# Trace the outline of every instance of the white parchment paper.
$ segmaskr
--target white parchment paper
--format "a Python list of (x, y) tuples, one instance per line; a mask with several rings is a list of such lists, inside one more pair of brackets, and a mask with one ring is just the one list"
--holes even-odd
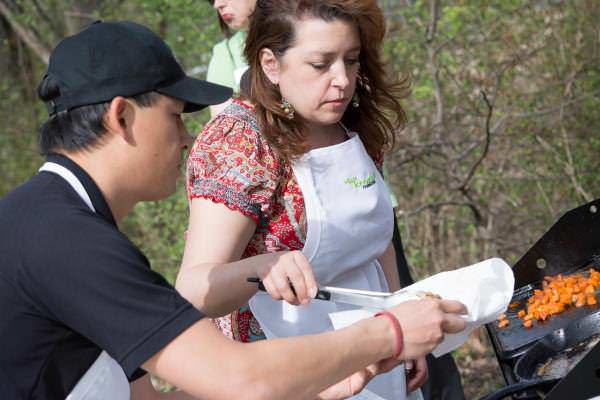
[[(444, 299), (457, 300), (465, 304), (468, 310), (468, 314), (463, 316), (467, 322), (467, 326), (464, 331), (456, 334), (447, 334), (444, 339), (432, 352), (434, 356), (438, 357), (451, 351), (462, 345), (473, 330), (494, 320), (507, 309), (514, 290), (514, 276), (511, 268), (505, 261), (499, 258), (493, 258), (469, 266), (437, 274), (416, 283), (401, 290), (405, 293), (408, 289), (416, 291), (428, 291), (439, 295)], [(378, 310), (368, 309), (359, 309), (328, 314), (335, 329), (341, 329), (361, 319), (371, 317)], [(412, 299), (403, 294), (395, 300), (393, 296), (385, 301), (388, 306)]]

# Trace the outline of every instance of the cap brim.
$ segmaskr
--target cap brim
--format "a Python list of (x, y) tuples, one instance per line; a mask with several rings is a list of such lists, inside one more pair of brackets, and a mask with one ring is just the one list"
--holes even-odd
[(232, 88), (193, 78), (187, 76), (173, 84), (156, 89), (157, 92), (186, 102), (183, 112), (188, 113), (198, 111), (210, 105), (214, 105), (222, 103), (229, 99), (233, 93)]

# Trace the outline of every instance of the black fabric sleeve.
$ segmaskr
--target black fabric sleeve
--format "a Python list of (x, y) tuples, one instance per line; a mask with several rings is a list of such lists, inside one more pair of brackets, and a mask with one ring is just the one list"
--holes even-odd
[[(163, 348), (182, 332), (204, 316), (188, 302), (159, 274), (151, 270), (147, 258), (114, 226), (87, 209), (72, 209), (67, 212), (52, 212), (37, 216), (38, 224), (27, 228), (27, 244), (22, 247), (24, 264), (20, 269), (19, 281), (24, 293), (47, 314), (84, 336), (109, 353), (123, 368), (129, 379), (135, 378), (140, 373), (135, 371), (147, 360)], [(62, 217), (45, 217), (49, 214)]]

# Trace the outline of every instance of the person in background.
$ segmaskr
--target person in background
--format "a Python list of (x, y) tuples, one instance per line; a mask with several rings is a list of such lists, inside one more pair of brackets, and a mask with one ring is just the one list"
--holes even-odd
[[(209, 0), (210, 4), (216, 9), (221, 30), (225, 38), (214, 46), (207, 73), (207, 81), (215, 83), (232, 88), (236, 94), (240, 89), (239, 83), (242, 75), (246, 70), (248, 66), (243, 53), (250, 16), (257, 0)], [(229, 104), (228, 101), (221, 104), (210, 106), (211, 117), (215, 116)]]
[[(460, 302), (427, 300), (404, 303), (375, 318), (366, 319), (338, 332), (247, 344), (227, 340), (205, 316), (212, 308), (195, 308), (185, 297), (203, 305), (186, 281), (180, 282), (180, 293), (152, 268), (143, 253), (119, 230), (119, 224), (138, 202), (159, 200), (173, 194), (181, 172), (182, 156), (192, 141), (182, 121), (182, 115), (228, 99), (232, 90), (187, 77), (166, 44), (148, 28), (129, 22), (98, 22), (81, 32), (60, 42), (51, 54), (48, 69), (38, 88), (40, 98), (47, 106), (49, 117), (40, 130), (40, 150), (48, 157), (38, 174), (0, 200), (0, 311), (0, 343), (0, 392), (5, 399), (91, 400), (164, 399), (342, 399), (358, 392), (375, 374), (389, 370), (399, 362), (422, 357), (437, 345), (445, 333), (463, 330), (466, 323), (456, 314), (466, 311)], [(281, 251), (229, 264), (215, 263), (212, 267), (223, 280), (229, 271), (269, 274), (269, 270), (307, 262), (299, 253)], [(158, 393), (153, 389), (147, 371), (182, 389), (173, 393)], [(309, 292), (317, 288), (309, 281)], [(230, 287), (246, 283), (241, 279)]]
[[(227, 279), (212, 287), (212, 296), (222, 296), (221, 304), (237, 305), (240, 310), (228, 315), (229, 306), (213, 311), (224, 316), (216, 321), (221, 330), (232, 339), (251, 342), (266, 338), (286, 337), (332, 330), (329, 313), (346, 309), (344, 305), (314, 300), (307, 304), (305, 277), (315, 275), (319, 284), (377, 291), (394, 291), (400, 288), (392, 241), (393, 215), (389, 193), (380, 172), (384, 149), (393, 143), (393, 132), (404, 124), (405, 115), (398, 101), (406, 92), (406, 85), (386, 81), (380, 52), (385, 32), (385, 19), (375, 0), (301, 1), (257, 0), (253, 11), (244, 52), (250, 66), (250, 91), (248, 102), (236, 99), (209, 123), (199, 135), (189, 157), (187, 186), (190, 203), (190, 220), (181, 273), (184, 277), (190, 269), (197, 269), (199, 282), (218, 281), (217, 271), (208, 267), (203, 272), (194, 266), (204, 263), (230, 262), (259, 254), (267, 254), (285, 250), (300, 250), (308, 258), (312, 272), (300, 267), (277, 271), (269, 276), (260, 276), (268, 292), (254, 294), (257, 287), (233, 285), (249, 276), (247, 271), (228, 271)], [(422, 384), (426, 373), (424, 359), (416, 359), (407, 381), (403, 367), (374, 380), (368, 388), (385, 399), (404, 398)], [(207, 297), (208, 287), (198, 284), (198, 298)], [(250, 297), (249, 308), (243, 303)]]

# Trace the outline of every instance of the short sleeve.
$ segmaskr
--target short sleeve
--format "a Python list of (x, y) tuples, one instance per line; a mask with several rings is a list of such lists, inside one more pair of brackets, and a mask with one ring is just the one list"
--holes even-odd
[[(190, 200), (196, 198), (205, 198), (224, 205), (252, 219), (258, 224), (267, 216), (272, 208), (276, 192), (279, 186), (282, 174), (280, 161), (266, 141), (259, 133), (257, 123), (248, 110), (243, 110), (244, 104), (235, 102), (208, 124), (198, 136), (188, 158), (187, 171), (187, 189)], [(242, 111), (236, 115), (235, 109)]]
[(225, 41), (222, 41), (213, 47), (213, 51), (207, 72), (207, 81), (233, 88), (237, 87), (234, 77), (234, 67), (233, 62)]
[[(37, 226), (30, 224), (26, 232), (27, 244), (23, 249), (23, 263), (19, 271), (18, 281), (22, 292), (40, 312), (63, 324), (105, 350), (121, 365), (129, 379), (135, 378), (140, 366), (188, 328), (201, 319), (203, 315), (188, 302), (159, 274), (151, 270), (145, 256), (115, 227), (96, 215), (82, 216), (85, 211), (76, 210), (69, 214), (64, 213), (62, 218), (52, 218), (42, 214), (36, 217), (41, 223)], [(52, 227), (42, 230), (38, 227)]]

